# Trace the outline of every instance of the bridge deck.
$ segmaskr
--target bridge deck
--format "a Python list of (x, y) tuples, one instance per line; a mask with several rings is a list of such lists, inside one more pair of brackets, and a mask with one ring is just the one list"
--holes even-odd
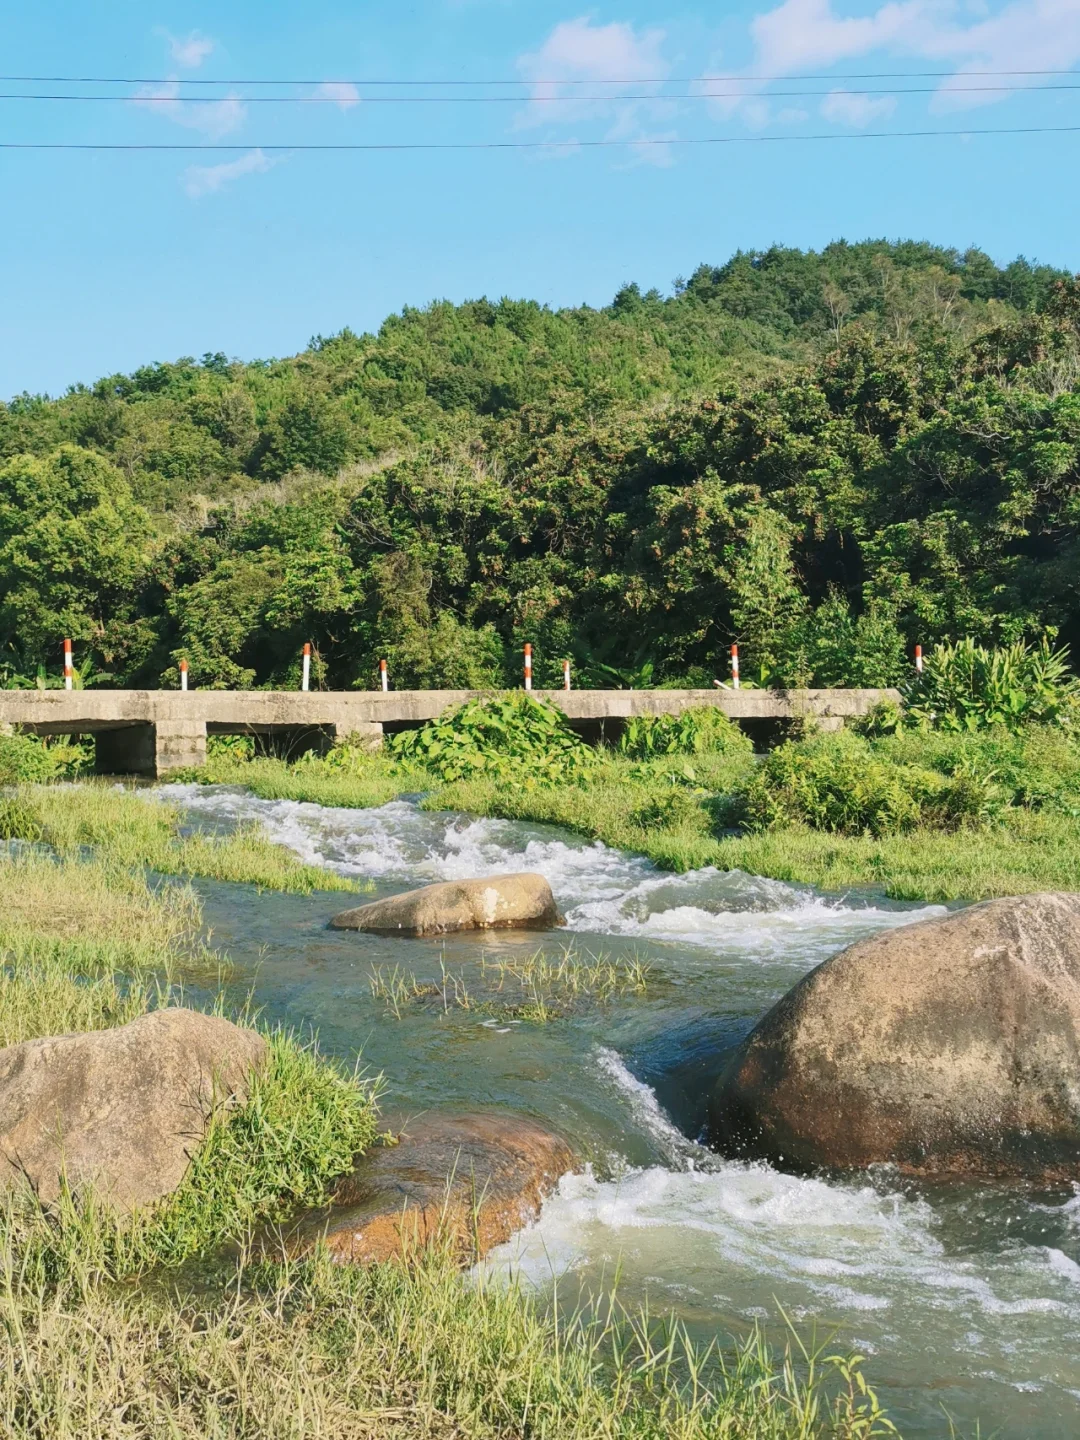
[[(293, 735), (299, 745), (319, 736), (329, 740), (355, 735), (373, 746), (379, 744), (386, 726), (418, 725), (482, 693), (473, 691), (299, 692), (200, 690), (187, 691), (90, 689), (79, 691), (0, 690), (0, 725), (16, 726), (31, 733), (96, 735), (99, 769), (107, 773), (131, 773), (159, 776), (176, 769), (200, 765), (205, 759), (207, 733)], [(870, 689), (789, 690), (611, 690), (533, 691), (535, 697), (553, 702), (578, 726), (644, 714), (677, 714), (692, 706), (715, 706), (738, 722), (814, 716), (827, 728), (836, 728), (846, 719), (864, 714), (882, 699), (900, 700), (897, 691)]]

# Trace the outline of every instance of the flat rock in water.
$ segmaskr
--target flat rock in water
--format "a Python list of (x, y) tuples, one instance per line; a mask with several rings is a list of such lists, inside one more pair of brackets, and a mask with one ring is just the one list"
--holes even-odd
[(411, 936), (423, 936), (481, 929), (507, 928), (546, 929), (563, 923), (547, 880), (538, 874), (524, 873), (434, 884), (340, 913), (330, 923), (332, 928)]
[(429, 1114), (410, 1124), (395, 1144), (376, 1148), (363, 1157), (355, 1171), (336, 1186), (332, 1208), (307, 1215), (291, 1238), (289, 1249), (303, 1251), (324, 1235), (332, 1256), (341, 1263), (371, 1263), (388, 1259), (421, 1245), (447, 1242), (463, 1261), (479, 1258), (537, 1216), (542, 1199), (575, 1164), (575, 1154), (564, 1140), (528, 1117), (512, 1114), (481, 1113), (464, 1115)]
[(725, 1153), (762, 1158), (797, 1169), (859, 1167), (889, 1161), (913, 1172), (1056, 1181), (1080, 1179), (1080, 895), (1047, 893), (986, 902), (935, 920), (905, 926), (858, 942), (812, 971), (769, 1012), (737, 1051), (719, 1081), (710, 1110), (710, 1137)]
[(265, 1058), (266, 1042), (260, 1035), (220, 1018), (181, 1008), (165, 1008), (113, 1029), (36, 1039), (0, 1050), (0, 1192), (26, 1184), (47, 1204), (57, 1200), (64, 1175), (70, 1188), (92, 1185), (105, 1202), (120, 1210), (147, 1205), (171, 1193), (181, 1182), (215, 1112), (245, 1102), (250, 1076)]

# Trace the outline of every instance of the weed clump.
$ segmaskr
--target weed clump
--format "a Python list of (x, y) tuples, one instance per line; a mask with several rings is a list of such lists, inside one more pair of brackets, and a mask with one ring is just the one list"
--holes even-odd
[(0, 784), (4, 786), (27, 782), (37, 783), (78, 778), (93, 768), (93, 743), (84, 743), (61, 736), (40, 737), (14, 732), (0, 734)]
[(591, 763), (595, 753), (574, 733), (560, 709), (524, 694), (474, 699), (416, 730), (393, 737), (386, 743), (393, 757), (418, 765), (446, 783), (484, 776), (528, 776), (557, 783)]
[(736, 797), (735, 813), (745, 829), (758, 832), (796, 824), (831, 833), (881, 837), (925, 827), (953, 830), (984, 823), (999, 811), (1003, 799), (993, 772), (964, 757), (949, 774), (883, 756), (864, 738), (846, 731), (787, 743), (770, 752)]
[(589, 1004), (604, 1004), (617, 997), (644, 994), (650, 985), (651, 965), (634, 957), (579, 956), (569, 947), (556, 957), (541, 950), (525, 958), (480, 957), (475, 975), (469, 979), (463, 970), (452, 971), (441, 961), (439, 980), (423, 980), (399, 967), (372, 966), (369, 976), (370, 993), (400, 1020), (407, 1009), (421, 1006), (447, 1014), (453, 1011), (472, 1011), (489, 1016), (543, 1024), (572, 1014)]
[(616, 747), (620, 754), (636, 760), (647, 760), (660, 756), (693, 756), (707, 754), (733, 756), (749, 755), (752, 751), (751, 741), (729, 717), (716, 707), (700, 706), (683, 711), (680, 715), (641, 715), (630, 717)]

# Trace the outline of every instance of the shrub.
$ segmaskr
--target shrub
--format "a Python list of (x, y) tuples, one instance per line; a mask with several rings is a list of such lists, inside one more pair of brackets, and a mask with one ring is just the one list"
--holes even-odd
[(522, 694), (470, 701), (416, 730), (391, 737), (387, 746), (396, 758), (424, 766), (443, 781), (455, 781), (482, 775), (520, 774), (524, 770), (535, 777), (557, 781), (569, 772), (592, 761), (593, 753), (570, 727), (560, 709)]
[(1036, 647), (1023, 642), (991, 649), (976, 644), (970, 637), (953, 645), (937, 646), (926, 659), (923, 672), (909, 688), (907, 715), (912, 723), (954, 731), (972, 731), (997, 726), (1013, 729), (1032, 723), (1071, 725), (1076, 718), (1080, 701), (1080, 683), (1068, 671), (1068, 649), (1052, 650), (1045, 636)]
[(874, 748), (881, 757), (901, 764), (917, 763), (949, 777), (974, 770), (984, 776), (992, 775), (999, 792), (1008, 804), (1031, 809), (1053, 809), (1075, 814), (1080, 803), (1080, 740), (1058, 725), (1030, 725), (1014, 732), (1001, 726), (975, 731), (903, 731), (876, 741)]
[(958, 766), (949, 774), (884, 756), (865, 739), (849, 732), (786, 743), (772, 752), (736, 796), (736, 815), (745, 829), (765, 830), (795, 823), (826, 832), (880, 837), (914, 829), (919, 825), (950, 830), (983, 823), (1000, 809), (1001, 795), (993, 772), (972, 762)]
[(93, 767), (92, 745), (70, 741), (66, 737), (42, 738), (26, 734), (10, 733), (0, 735), (0, 785), (9, 785), (21, 782), (44, 782), (54, 780), (73, 779)]
[(634, 759), (648, 759), (658, 756), (751, 753), (752, 744), (735, 723), (717, 708), (709, 706), (689, 708), (678, 715), (639, 715), (629, 719), (617, 747), (620, 753)]
[(243, 762), (252, 760), (255, 755), (255, 742), (253, 736), (240, 734), (214, 734), (207, 737), (206, 753), (208, 761), (220, 760)]

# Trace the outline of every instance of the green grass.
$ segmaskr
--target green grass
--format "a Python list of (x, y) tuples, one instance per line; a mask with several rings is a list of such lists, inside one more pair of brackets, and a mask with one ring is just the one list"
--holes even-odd
[(235, 1267), (224, 1283), (174, 1292), (105, 1285), (87, 1268), (57, 1287), (25, 1274), (16, 1255), (0, 1242), (0, 1322), (8, 1341), (0, 1359), (0, 1431), (11, 1440), (265, 1440), (542, 1440), (863, 1440), (890, 1433), (871, 1392), (864, 1394), (858, 1369), (839, 1357), (772, 1352), (759, 1333), (707, 1354), (692, 1347), (679, 1326), (623, 1316), (614, 1305), (598, 1319), (537, 1306), (512, 1285), (463, 1282), (447, 1256), (432, 1252), (412, 1263), (336, 1268), (323, 1257), (291, 1266)]
[(270, 840), (257, 825), (244, 826), (227, 835), (181, 834), (182, 809), (147, 792), (91, 783), (74, 786), (23, 785), (0, 803), (0, 837), (44, 842), (63, 858), (76, 857), (88, 850), (105, 861), (120, 866), (149, 869), (164, 874), (254, 884), (262, 889), (308, 894), (314, 890), (357, 892), (363, 885), (323, 868), (304, 864), (286, 848)]
[(401, 794), (421, 791), (430, 788), (431, 778), (424, 770), (394, 762), (387, 754), (365, 754), (350, 767), (336, 765), (324, 760), (303, 760), (291, 765), (280, 759), (263, 757), (246, 760), (223, 754), (211, 757), (206, 766), (194, 771), (180, 773), (173, 778), (211, 784), (242, 785), (258, 798), (269, 800), (283, 799), (347, 808), (373, 808), (388, 803)]
[(517, 791), (476, 782), (436, 791), (424, 802), (426, 807), (460, 809), (473, 813), (556, 824), (611, 845), (645, 854), (664, 869), (681, 872), (710, 865), (814, 886), (833, 892), (875, 886), (894, 899), (973, 900), (1044, 890), (1080, 890), (1080, 819), (1069, 815), (1015, 808), (1004, 819), (976, 829), (945, 832), (924, 829), (882, 838), (836, 835), (797, 826), (754, 834), (710, 835), (707, 809), (674, 813), (668, 822), (638, 823), (627, 803), (634, 789), (611, 781), (590, 787)]

